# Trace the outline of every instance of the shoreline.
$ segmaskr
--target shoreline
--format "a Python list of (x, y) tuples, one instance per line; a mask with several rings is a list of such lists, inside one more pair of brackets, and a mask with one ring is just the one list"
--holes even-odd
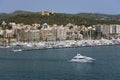
[[(20, 51), (31, 51), (40, 50), (44, 50), (57, 49), (62, 49), (75, 48), (79, 48), (92, 47), (101, 47), (114, 46), (119, 46), (120, 44), (116, 44), (114, 45), (102, 45), (90, 46), (84, 46), (72, 47), (67, 47), (55, 48), (46, 48), (42, 49), (44, 48), (40, 49), (21, 49)], [(0, 49), (10, 49), (10, 47), (1, 47), (0, 45)], [(9, 50), (15, 52), (19, 52), (19, 50), (20, 49), (16, 49), (12, 50)], [(14, 50), (18, 50), (18, 51), (14, 51)]]
[(116, 45), (101, 45), (97, 46), (86, 46), (74, 47), (69, 47), (57, 48), (52, 48), (40, 49), (24, 49), (20, 51), (30, 51), (41, 50), (45, 50), (58, 49), (62, 49), (75, 48), (79, 48), (92, 47), (101, 47), (114, 46), (118, 46)]
[(102, 45), (90, 46), (84, 46), (72, 47), (67, 47), (55, 48), (48, 48), (36, 49), (23, 49), (20, 51), (31, 51), (40, 50), (44, 50), (57, 49), (61, 49), (74, 48), (79, 48), (92, 47), (101, 47), (114, 46), (119, 46), (120, 44), (116, 44), (114, 45)]
[(98, 40), (81, 40), (77, 41), (73, 40), (61, 41), (56, 41), (42, 42), (28, 42), (30, 43), (24, 42), (20, 42), (12, 43), (8, 46), (0, 46), (0, 48), (9, 48), (13, 50), (17, 50), (21, 49), (23, 51), (39, 50), (56, 49), (68, 48), (72, 48), (87, 47), (91, 47), (106, 46), (111, 46), (120, 45), (120, 39), (109, 40), (105, 39), (102, 39)]

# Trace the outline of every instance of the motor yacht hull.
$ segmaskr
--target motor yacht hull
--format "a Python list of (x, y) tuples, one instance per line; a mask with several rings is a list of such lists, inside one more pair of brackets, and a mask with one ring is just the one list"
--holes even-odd
[(74, 62), (92, 62), (96, 59), (94, 59), (90, 57), (80, 55), (82, 54), (78, 54), (74, 57), (72, 57), (74, 58), (69, 61)]
[(70, 62), (91, 62), (89, 63), (93, 62), (93, 60), (85, 59), (71, 59)]

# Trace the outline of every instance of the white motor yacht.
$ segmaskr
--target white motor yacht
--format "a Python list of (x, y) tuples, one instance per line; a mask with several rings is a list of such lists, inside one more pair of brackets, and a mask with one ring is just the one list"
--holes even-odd
[(17, 52), (22, 51), (22, 49), (12, 49), (13, 52)]
[(96, 59), (94, 59), (90, 57), (80, 55), (82, 54), (77, 54), (77, 55), (73, 57), (74, 58), (69, 61), (74, 62), (92, 62)]
[(21, 49), (17, 50), (13, 50), (13, 52), (18, 52), (23, 50)]

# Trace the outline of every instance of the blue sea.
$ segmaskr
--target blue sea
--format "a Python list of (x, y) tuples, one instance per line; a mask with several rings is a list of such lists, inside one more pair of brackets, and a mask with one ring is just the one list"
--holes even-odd
[[(89, 47), (70, 48), (61, 49), (57, 49), (39, 50), (29, 51), (13, 52), (9, 49), (0, 49), (0, 80), (120, 80), (120, 46), (118, 45), (114, 45), (116, 46), (107, 46)], [(95, 59), (97, 59), (92, 63), (83, 63), (69, 62), (69, 60), (73, 58), (76, 54), (77, 53), (81, 53), (82, 55), (89, 56)]]

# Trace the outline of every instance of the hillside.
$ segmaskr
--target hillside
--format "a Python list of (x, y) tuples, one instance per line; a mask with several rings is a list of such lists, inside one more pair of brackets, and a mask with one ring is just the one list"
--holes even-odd
[(80, 16), (88, 18), (92, 18), (98, 20), (119, 20), (120, 22), (120, 15), (114, 15), (106, 14), (94, 13), (79, 13), (75, 15)]
[(10, 16), (8, 14), (4, 13), (0, 13), (0, 19), (8, 18)]
[(120, 24), (119, 19), (120, 19), (120, 15), (111, 15), (101, 14), (85, 13), (73, 14), (57, 13), (52, 14), (48, 16), (46, 15), (42, 16), (44, 15), (41, 15), (41, 12), (36, 12), (20, 11), (16, 11), (14, 12), (9, 14), (5, 14), (5, 13), (0, 16), (1, 17), (0, 21), (1, 23), (4, 19), (7, 23), (12, 22), (20, 23), (29, 24), (38, 23), (42, 24), (45, 23), (52, 24), (65, 25), (69, 23), (75, 24), (78, 25), (85, 25), (87, 26), (97, 24)]
[(30, 14), (35, 12), (24, 11), (20, 10), (17, 10), (11, 13), (0, 13), (0, 19), (3, 19), (8, 18), (12, 16), (23, 14)]

